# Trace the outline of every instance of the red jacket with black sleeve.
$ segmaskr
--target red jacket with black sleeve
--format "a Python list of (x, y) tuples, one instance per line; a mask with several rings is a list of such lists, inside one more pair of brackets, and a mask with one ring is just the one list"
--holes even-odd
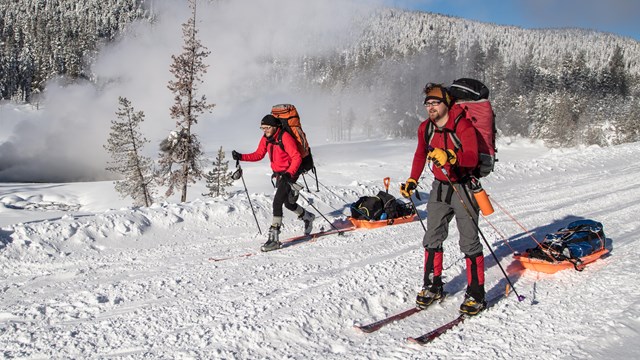
[[(256, 150), (252, 153), (242, 155), (241, 160), (246, 161), (253, 162), (262, 160), (268, 152), (271, 164), (271, 168), (274, 173), (282, 173), (287, 172), (294, 179), (302, 160), (296, 141), (289, 133), (279, 128), (274, 135), (269, 138), (262, 136)], [(276, 141), (280, 136), (280, 132), (282, 132), (281, 140), (283, 147)]]
[[(413, 160), (411, 174), (411, 178), (418, 180), (424, 169), (427, 159), (428, 147), (454, 150), (456, 154), (457, 160), (455, 166), (448, 163), (444, 166), (452, 182), (457, 182), (470, 173), (477, 167), (479, 159), (478, 152), (478, 145), (476, 131), (470, 121), (464, 116), (462, 108), (455, 106), (449, 110), (447, 122), (443, 128), (439, 129), (433, 124), (435, 130), (432, 138), (430, 144), (426, 144), (425, 133), (427, 130), (427, 125), (433, 120), (429, 119), (422, 122), (418, 129), (418, 143)], [(447, 182), (447, 178), (439, 167), (435, 166), (433, 168), (434, 177), (440, 181)], [(454, 132), (462, 144), (460, 148), (456, 150), (454, 142), (447, 132)], [(459, 115), (462, 115), (456, 126), (455, 122)]]

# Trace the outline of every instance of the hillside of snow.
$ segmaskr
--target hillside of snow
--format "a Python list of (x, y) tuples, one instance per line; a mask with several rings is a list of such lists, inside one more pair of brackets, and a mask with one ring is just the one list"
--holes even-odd
[[(456, 317), (466, 286), (464, 259), (457, 246), (458, 233), (453, 222), (445, 248), (444, 280), (450, 296), (442, 303), (371, 334), (358, 333), (352, 325), (373, 321), (412, 307), (422, 281), (422, 228), (419, 222), (329, 236), (270, 253), (259, 253), (259, 247), (265, 240), (273, 195), (267, 161), (243, 164), (244, 176), (263, 236), (258, 230), (241, 180), (235, 184), (228, 199), (202, 199), (203, 185), (193, 186), (187, 203), (166, 202), (146, 208), (130, 208), (127, 199), (119, 199), (111, 182), (53, 184), (0, 184), (0, 348), (5, 358), (48, 359), (52, 358), (293, 359), (416, 359), (432, 358), (541, 359), (625, 359), (640, 357), (640, 285), (635, 277), (640, 270), (639, 254), (640, 170), (640, 144), (551, 150), (525, 140), (501, 141), (496, 173), (481, 181), (493, 200), (497, 212), (480, 221), (480, 227), (516, 289), (526, 299), (520, 303), (512, 293), (484, 313), (456, 327), (425, 347), (409, 344), (404, 338), (419, 335)], [(350, 204), (363, 195), (372, 195), (383, 189), (383, 177), (391, 177), (390, 193), (399, 197), (398, 185), (407, 179), (416, 141), (391, 140), (317, 146), (313, 149), (321, 185), (317, 193), (313, 179), (306, 177), (311, 190), (301, 193), (334, 224), (343, 224)], [(583, 272), (568, 270), (549, 275), (524, 270), (511, 255), (536, 245), (518, 223), (538, 239), (580, 218), (602, 222), (612, 254), (588, 266)], [(487, 290), (490, 297), (505, 291), (506, 279), (485, 245)], [(303, 224), (285, 210), (285, 226), (281, 238), (301, 234)], [(420, 215), (426, 217), (425, 203), (432, 175), (427, 171), (421, 181), (422, 200), (417, 202)], [(319, 216), (314, 227), (328, 229), (328, 222)], [(209, 258), (232, 257), (216, 263)]]
[(513, 26), (504, 26), (426, 12), (385, 9), (376, 14), (380, 20), (367, 23), (356, 53), (365, 51), (371, 54), (383, 54), (387, 53), (409, 54), (419, 51), (436, 42), (453, 45), (459, 56), (477, 40), (485, 50), (490, 47), (491, 43), (495, 42), (506, 63), (520, 63), (530, 54), (541, 69), (559, 69), (563, 54), (569, 53), (575, 56), (580, 51), (585, 51), (588, 67), (592, 69), (601, 69), (606, 66), (615, 47), (619, 46), (624, 49), (626, 60), (626, 67), (632, 74), (640, 73), (640, 63), (637, 55), (640, 51), (640, 44), (637, 40), (608, 33), (581, 29), (529, 29)]

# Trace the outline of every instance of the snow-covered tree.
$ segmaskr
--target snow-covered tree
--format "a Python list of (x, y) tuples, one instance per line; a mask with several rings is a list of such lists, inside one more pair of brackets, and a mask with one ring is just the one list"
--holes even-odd
[(95, 58), (100, 42), (113, 40), (131, 21), (149, 17), (148, 13), (143, 9), (144, 0), (87, 0), (80, 2), (76, 0), (22, 0), (18, 1), (0, 1), (0, 98), (31, 102), (33, 93), (43, 91), (46, 81), (62, 74), (68, 79), (91, 78), (89, 65)]
[(605, 70), (602, 77), (602, 86), (604, 90), (613, 92), (618, 95), (625, 96), (629, 95), (629, 76), (625, 69), (625, 65), (623, 49), (619, 45), (616, 46)]
[(149, 141), (140, 134), (139, 127), (144, 118), (144, 112), (136, 112), (127, 98), (119, 97), (120, 107), (116, 113), (117, 119), (111, 122), (111, 132), (107, 144), (103, 147), (111, 154), (112, 160), (106, 169), (121, 175), (123, 179), (115, 182), (115, 189), (124, 197), (130, 196), (136, 205), (150, 206), (153, 201), (153, 181), (152, 160), (141, 155), (142, 147)]
[(228, 161), (225, 161), (225, 154), (221, 145), (218, 151), (216, 158), (213, 163), (213, 168), (204, 176), (206, 180), (206, 186), (209, 191), (209, 193), (202, 195), (205, 196), (216, 197), (225, 195), (227, 187), (233, 184), (232, 174), (229, 170)]
[(189, 183), (193, 183), (204, 175), (201, 164), (202, 148), (197, 136), (193, 133), (192, 128), (197, 122), (199, 115), (212, 109), (216, 105), (207, 103), (206, 96), (197, 97), (198, 84), (202, 83), (202, 76), (206, 73), (208, 65), (204, 64), (204, 59), (210, 54), (197, 37), (198, 31), (196, 25), (196, 5), (195, 0), (190, 0), (189, 3), (192, 11), (190, 19), (183, 26), (183, 52), (177, 56), (173, 54), (170, 70), (176, 80), (169, 81), (168, 87), (175, 95), (175, 103), (170, 109), (170, 116), (176, 120), (177, 130), (172, 133), (161, 145), (159, 180), (161, 184), (168, 185), (167, 196), (173, 195), (175, 189), (179, 188), (181, 192), (181, 202), (185, 202), (187, 198), (187, 188)]

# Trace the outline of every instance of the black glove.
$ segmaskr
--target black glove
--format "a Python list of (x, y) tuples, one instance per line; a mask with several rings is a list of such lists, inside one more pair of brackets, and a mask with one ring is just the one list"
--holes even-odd
[(292, 177), (288, 172), (284, 172), (281, 176), (281, 180), (285, 181), (289, 183), (292, 183)]
[(275, 187), (279, 187), (281, 184), (286, 183), (293, 183), (291, 175), (289, 173), (285, 172), (279, 173), (281, 172), (277, 172), (272, 174), (272, 185), (274, 181), (275, 178)]
[(235, 161), (241, 160), (242, 154), (237, 152), (238, 151), (233, 150), (232, 152), (232, 156), (233, 160), (237, 160)]

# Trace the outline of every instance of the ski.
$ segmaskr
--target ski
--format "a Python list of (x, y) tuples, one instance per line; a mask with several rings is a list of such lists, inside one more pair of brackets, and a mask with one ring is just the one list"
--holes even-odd
[(421, 311), (421, 309), (417, 307), (414, 307), (377, 321), (368, 324), (362, 325), (354, 325), (354, 328), (361, 331), (365, 333), (370, 333), (378, 330), (384, 326), (396, 321), (403, 319)]
[[(371, 323), (362, 325), (354, 325), (354, 328), (361, 331), (365, 333), (371, 333), (378, 330), (383, 327), (396, 321), (401, 320), (417, 313), (428, 308), (423, 309), (416, 307), (414, 307), (401, 312)], [(444, 292), (442, 297), (430, 305), (429, 306), (433, 305), (436, 302), (440, 303), (445, 300), (448, 294)]]
[(246, 254), (242, 254), (233, 256), (224, 257), (220, 258), (211, 257), (207, 260), (214, 262), (216, 262), (228, 260), (238, 258), (248, 257), (258, 254), (256, 253), (244, 253)]
[[(341, 229), (333, 229), (329, 230), (321, 231), (307, 235), (293, 236), (295, 237), (288, 238), (281, 241), (282, 246), (278, 249), (273, 251), (281, 250), (282, 249), (307, 242), (314, 241), (321, 237), (336, 234), (343, 234), (341, 233), (352, 231), (357, 229), (357, 227), (354, 226)], [(216, 258), (217, 257), (211, 257), (207, 260), (214, 262), (218, 262), (233, 259), (243, 258), (253, 256), (262, 252), (260, 251), (258, 252), (253, 252), (236, 255), (232, 256)]]
[(420, 336), (416, 337), (410, 337), (406, 339), (410, 342), (416, 343), (420, 345), (425, 345), (432, 341), (450, 329), (456, 326), (464, 321), (467, 317), (469, 316), (465, 314), (461, 314), (455, 319), (443, 325)]
[[(420, 336), (416, 337), (411, 337), (407, 338), (408, 341), (414, 343), (421, 345), (425, 345), (431, 342), (436, 339), (441, 335), (445, 333), (449, 330), (464, 322), (466, 319), (480, 315), (480, 314), (475, 315), (461, 314), (453, 320), (430, 331)], [(487, 307), (481, 312), (483, 313), (498, 302), (498, 301), (504, 297), (504, 294), (501, 294), (487, 301)]]
[(334, 229), (312, 233), (308, 235), (302, 235), (289, 238), (282, 240), (281, 243), (282, 244), (281, 249), (302, 243), (306, 242), (313, 241), (321, 237), (330, 235), (335, 234), (342, 234), (346, 232), (352, 231), (358, 229), (354, 226), (342, 229)]

